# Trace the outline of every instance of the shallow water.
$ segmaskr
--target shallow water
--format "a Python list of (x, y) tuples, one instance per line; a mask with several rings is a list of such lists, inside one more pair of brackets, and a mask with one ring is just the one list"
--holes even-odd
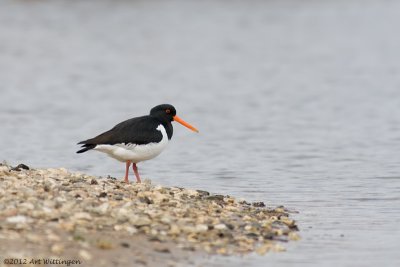
[(180, 116), (200, 129), (200, 134), (194, 134), (178, 124), (169, 148), (156, 159), (139, 165), (139, 172), (156, 183), (202, 189), (263, 202), (270, 206), (282, 204), (300, 213), (293, 215), (300, 225), (302, 241), (289, 243), (287, 253), (272, 253), (264, 257), (253, 256), (214, 259), (215, 266), (293, 266), (400, 266), (400, 156), (398, 147), (400, 142), (400, 37), (397, 30), (400, 20), (400, 3), (393, 1), (217, 1), (2, 1), (0, 12), (0, 158), (15, 164), (22, 162), (35, 167), (62, 167), (95, 175), (123, 177), (124, 165), (98, 153), (75, 154), (77, 142), (95, 135), (130, 117), (146, 114), (152, 106), (162, 103), (174, 103)]

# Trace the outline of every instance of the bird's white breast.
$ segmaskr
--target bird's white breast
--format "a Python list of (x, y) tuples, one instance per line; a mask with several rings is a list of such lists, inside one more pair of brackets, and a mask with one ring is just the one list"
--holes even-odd
[(93, 149), (103, 152), (116, 159), (123, 162), (130, 161), (134, 163), (151, 159), (159, 155), (165, 148), (169, 142), (167, 134), (164, 127), (161, 123), (156, 129), (162, 133), (162, 140), (157, 143), (155, 142), (141, 145), (129, 143), (127, 144), (120, 144), (108, 145), (102, 144), (103, 145), (98, 145)]

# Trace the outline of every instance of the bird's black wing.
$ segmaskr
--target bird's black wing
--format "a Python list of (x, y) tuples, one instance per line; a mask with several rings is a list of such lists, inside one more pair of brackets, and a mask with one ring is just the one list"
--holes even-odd
[(111, 145), (118, 144), (128, 144), (128, 143), (141, 145), (156, 142), (160, 142), (162, 139), (162, 133), (156, 129), (161, 123), (156, 118), (149, 116), (143, 116), (141, 117), (133, 118), (122, 122), (113, 127), (112, 129), (101, 134), (95, 137), (78, 143), (82, 145), (82, 149), (76, 152), (81, 153), (96, 147), (96, 145), (105, 144)]

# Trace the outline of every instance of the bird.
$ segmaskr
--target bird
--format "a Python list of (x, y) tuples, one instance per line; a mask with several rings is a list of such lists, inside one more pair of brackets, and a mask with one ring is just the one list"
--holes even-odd
[(171, 139), (173, 134), (173, 129), (172, 122), (174, 121), (179, 123), (193, 131), (199, 133), (198, 129), (186, 122), (176, 115), (176, 110), (174, 106), (170, 104), (161, 104), (152, 108), (149, 115), (132, 118), (124, 121), (116, 125), (111, 129), (96, 136), (96, 137), (79, 142), (78, 145), (81, 145), (81, 149), (75, 153), (83, 153), (90, 150), (100, 151), (117, 160), (125, 163), (125, 174), (124, 181), (129, 184), (129, 169), (131, 164), (137, 183), (141, 183), (141, 179), (138, 172), (137, 163), (151, 159), (157, 156), (164, 150)]

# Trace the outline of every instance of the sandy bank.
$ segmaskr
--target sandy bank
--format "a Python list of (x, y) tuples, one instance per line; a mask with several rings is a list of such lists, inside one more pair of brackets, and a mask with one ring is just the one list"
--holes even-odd
[[(0, 254), (3, 260), (8, 258), (21, 259), (26, 262), (35, 259), (80, 260), (76, 266), (151, 266), (173, 266), (188, 265), (199, 257), (215, 254), (230, 255), (255, 252), (261, 255), (269, 251), (283, 251), (282, 241), (298, 240), (297, 227), (283, 207), (272, 209), (265, 208), (263, 203), (251, 203), (228, 196), (214, 195), (204, 191), (154, 185), (149, 182), (126, 184), (114, 178), (100, 178), (77, 173), (71, 173), (64, 169), (34, 169), (12, 168), (6, 165), (0, 165)], [(35, 263), (31, 266), (41, 266)]]

